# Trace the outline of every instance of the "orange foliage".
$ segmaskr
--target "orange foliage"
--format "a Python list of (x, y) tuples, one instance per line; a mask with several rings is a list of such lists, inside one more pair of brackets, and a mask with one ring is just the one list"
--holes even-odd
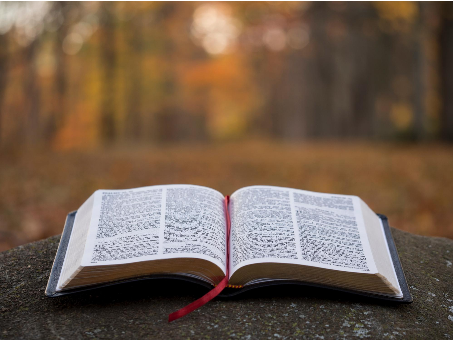
[[(257, 96), (257, 90), (253, 81), (253, 76), (248, 69), (246, 62), (240, 54), (236, 54), (220, 57), (203, 62), (183, 64), (180, 68), (181, 78), (181, 82), (185, 91), (184, 95), (185, 101), (189, 108), (196, 105), (197, 101), (207, 101), (207, 124), (210, 135), (213, 139), (221, 139), (235, 137), (243, 135), (246, 130), (253, 113), (256, 109), (258, 105)], [(201, 98), (197, 95), (201, 93)]]

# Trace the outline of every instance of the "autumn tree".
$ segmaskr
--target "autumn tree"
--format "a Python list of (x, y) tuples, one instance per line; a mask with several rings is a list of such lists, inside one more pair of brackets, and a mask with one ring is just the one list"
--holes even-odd
[(110, 144), (115, 141), (117, 134), (115, 100), (116, 102), (116, 89), (115, 85), (117, 77), (117, 58), (116, 43), (117, 39), (116, 32), (116, 24), (115, 3), (104, 2), (101, 6), (100, 11), (100, 25), (101, 35), (100, 50), (102, 78), (102, 89), (100, 115), (101, 115), (100, 126), (101, 137), (104, 144)]
[(3, 111), (4, 109), (3, 104), (5, 96), (5, 92), (7, 87), (8, 73), (9, 51), (8, 46), (9, 48), (8, 38), (9, 38), (7, 33), (2, 33), (4, 34), (0, 34), (0, 44), (3, 48), (0, 49), (0, 145), (1, 147), (3, 135), (2, 126)]
[(441, 52), (440, 53), (442, 93), (443, 104), (440, 124), (441, 128), (441, 138), (446, 141), (453, 142), (453, 3), (449, 2), (446, 2), (441, 4), (441, 27), (440, 40), (439, 38)]
[(142, 103), (144, 76), (143, 77), (144, 39), (144, 34), (146, 34), (145, 19), (145, 14), (143, 14), (140, 7), (132, 9), (131, 17), (127, 23), (127, 32), (128, 61), (127, 65), (129, 80), (129, 86), (128, 90), (127, 101), (126, 130), (127, 138), (131, 141), (137, 141), (141, 140), (143, 131), (142, 126), (142, 112), (143, 101)]

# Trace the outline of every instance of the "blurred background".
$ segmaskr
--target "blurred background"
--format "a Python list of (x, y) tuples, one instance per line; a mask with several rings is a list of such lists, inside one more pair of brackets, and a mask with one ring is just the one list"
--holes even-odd
[(243, 186), (259, 184), (285, 186), (315, 191), (359, 195), (374, 211), (388, 215), (392, 226), (421, 235), (453, 237), (453, 44), (453, 3), (403, 2), (326, 2), (256, 2), (250, 3), (166, 2), (0, 2), (0, 251), (28, 242), (61, 233), (66, 213), (76, 209), (97, 189), (118, 189), (160, 184), (183, 183), (205, 185), (229, 194)]

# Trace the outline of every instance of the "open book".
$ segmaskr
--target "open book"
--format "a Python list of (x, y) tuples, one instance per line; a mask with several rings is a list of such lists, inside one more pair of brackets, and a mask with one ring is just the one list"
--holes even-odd
[(127, 190), (97, 190), (76, 212), (69, 215), (46, 292), (49, 297), (136, 278), (175, 277), (215, 287), (227, 276), (229, 292), (237, 292), (264, 285), (290, 282), (329, 287), (409, 303), (411, 299), (386, 219), (375, 214), (359, 197), (320, 193), (270, 186), (254, 186), (242, 188), (226, 198), (217, 190), (193, 185), (160, 185)]

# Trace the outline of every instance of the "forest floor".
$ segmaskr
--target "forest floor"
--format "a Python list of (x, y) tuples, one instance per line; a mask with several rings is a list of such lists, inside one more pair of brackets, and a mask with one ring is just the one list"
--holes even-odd
[(340, 142), (314, 142), (299, 144), (251, 142), (214, 145), (203, 145), (115, 148), (82, 152), (54, 152), (43, 150), (32, 150), (0, 153), (0, 251), (25, 243), (61, 233), (66, 214), (77, 209), (96, 189), (119, 189), (161, 184), (196, 184), (214, 188), (227, 195), (244, 186), (255, 185), (271, 185), (298, 188), (307, 190), (360, 196), (374, 211), (388, 216), (391, 226), (418, 234), (453, 238), (453, 146), (437, 144), (407, 144)]

